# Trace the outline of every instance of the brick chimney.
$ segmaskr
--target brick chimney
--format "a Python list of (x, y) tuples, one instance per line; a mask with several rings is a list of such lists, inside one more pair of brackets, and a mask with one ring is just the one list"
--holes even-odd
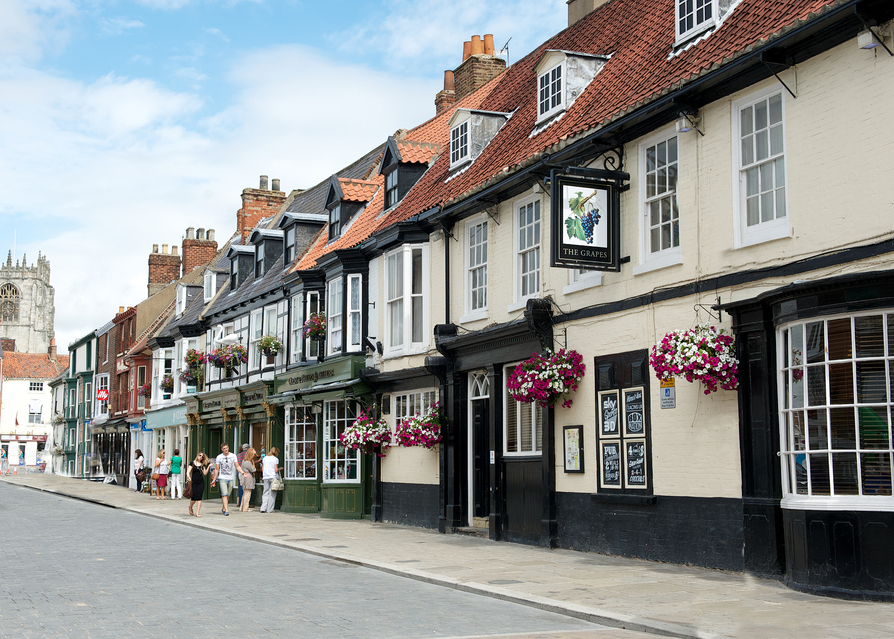
[(57, 356), (57, 349), (54, 337), (50, 342), (48, 350), (48, 356), (50, 360), (56, 360)]
[(493, 34), (485, 34), (483, 41), (480, 36), (473, 36), (471, 41), (464, 42), (463, 61), (454, 72), (455, 100), (458, 101), (480, 88), (485, 84), (502, 73), (506, 68), (506, 61), (494, 55)]
[(568, 12), (568, 27), (582, 19), (590, 13), (611, 0), (567, 0)]
[(15, 352), (15, 339), (9, 338), (0, 338), (0, 348), (4, 352)]
[(151, 296), (160, 291), (173, 281), (180, 279), (180, 272), (181, 260), (178, 254), (178, 248), (176, 245), (171, 247), (171, 252), (168, 254), (168, 245), (163, 243), (161, 252), (159, 252), (158, 245), (154, 243), (153, 250), (148, 259), (149, 270), (148, 285), (148, 296)]
[(436, 115), (440, 114), (451, 107), (455, 103), (456, 99), (454, 79), (454, 72), (447, 69), (444, 73), (444, 86), (443, 90), (436, 94), (435, 102), (436, 110)]
[[(237, 230), (240, 234), (242, 244), (246, 241), (252, 230), (261, 219), (272, 216), (277, 213), (285, 201), (287, 195), (282, 190), (268, 190), (268, 178), (265, 174), (260, 179), (260, 187), (256, 189), (245, 188), (242, 193), (242, 208), (237, 211)], [(279, 186), (279, 180), (273, 179), (274, 188)]]
[(195, 269), (208, 263), (214, 256), (217, 252), (218, 245), (214, 239), (214, 230), (210, 229), (208, 233), (210, 237), (206, 237), (206, 233), (204, 228), (195, 229), (190, 226), (186, 231), (186, 237), (181, 241), (182, 251), (182, 272), (184, 276)]

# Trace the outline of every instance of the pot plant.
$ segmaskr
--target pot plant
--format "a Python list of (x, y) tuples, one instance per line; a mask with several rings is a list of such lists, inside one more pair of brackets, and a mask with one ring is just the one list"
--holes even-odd
[(275, 356), (283, 350), (283, 344), (277, 337), (269, 335), (264, 335), (258, 342), (258, 349), (267, 359), (267, 364), (273, 364)]
[(567, 397), (569, 393), (578, 389), (578, 385), (585, 373), (586, 367), (580, 354), (575, 350), (567, 351), (562, 349), (555, 352), (547, 350), (544, 355), (537, 353), (517, 366), (507, 380), (507, 389), (514, 400), (526, 403), (538, 402), (542, 407), (554, 406), (559, 399), (563, 399), (562, 406), (568, 409), (572, 404), (572, 400)]
[(442, 419), (439, 410), (439, 403), (435, 402), (429, 409), (404, 420), (397, 425), (395, 433), (395, 438), (400, 446), (406, 447), (417, 446), (422, 446), (428, 449), (434, 448), (441, 440)]
[(346, 448), (357, 450), (365, 454), (375, 453), (384, 458), (386, 449), (391, 445), (391, 432), (383, 416), (375, 417), (376, 411), (374, 407), (368, 407), (362, 411), (350, 426), (346, 427), (340, 436), (340, 441)]
[(203, 352), (193, 349), (189, 349), (184, 357), (184, 362), (186, 366), (181, 372), (179, 376), (180, 382), (189, 387), (200, 387), (204, 379), (204, 366), (205, 356)]
[(247, 362), (248, 358), (246, 349), (242, 346), (237, 344), (226, 345), (212, 351), (205, 356), (205, 360), (217, 368), (225, 371), (226, 377), (231, 377), (234, 370), (241, 364)]
[(324, 340), (326, 333), (326, 314), (321, 312), (322, 313), (312, 313), (305, 322), (302, 328), (302, 333), (304, 337), (316, 340)]
[(692, 329), (667, 333), (660, 343), (652, 348), (650, 363), (660, 381), (680, 376), (690, 383), (702, 382), (706, 396), (720, 389), (735, 390), (738, 385), (738, 362), (735, 356), (735, 342), (733, 337), (710, 325), (699, 325)]

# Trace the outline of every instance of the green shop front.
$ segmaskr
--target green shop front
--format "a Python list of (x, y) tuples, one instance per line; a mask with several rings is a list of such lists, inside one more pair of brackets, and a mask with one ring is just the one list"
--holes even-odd
[(359, 518), (369, 516), (372, 496), (372, 457), (346, 448), (339, 439), (346, 427), (352, 424), (359, 412), (373, 401), (372, 388), (360, 378), (365, 364), (363, 356), (346, 356), (316, 364), (294, 368), (276, 377), (274, 384), (275, 392), (269, 402), (283, 407), (285, 444), (283, 454), (285, 489), (282, 496), (282, 510), (289, 512), (318, 512), (325, 518)]
[[(277, 427), (276, 408), (268, 401), (272, 384), (263, 380), (245, 386), (197, 394), (184, 399), (187, 405), (187, 419), (189, 423), (189, 460), (193, 459), (202, 450), (212, 462), (220, 452), (221, 445), (227, 443), (234, 454), (239, 452), (243, 444), (247, 443), (256, 450), (259, 456), (274, 447), (283, 448), (283, 431), (281, 423)], [(205, 494), (208, 499), (220, 496), (210, 489), (208, 480)], [(261, 490), (259, 486), (254, 493), (252, 503), (260, 503)], [(260, 486), (260, 463), (256, 461), (258, 472), (256, 476)]]

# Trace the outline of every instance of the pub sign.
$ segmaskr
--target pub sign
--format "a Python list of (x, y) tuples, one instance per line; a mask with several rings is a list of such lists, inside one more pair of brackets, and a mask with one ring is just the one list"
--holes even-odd
[(551, 205), (552, 253), (551, 266), (557, 267), (609, 271), (619, 271), (619, 210), (620, 199), (617, 185), (611, 182), (574, 176), (553, 174), (551, 188)]

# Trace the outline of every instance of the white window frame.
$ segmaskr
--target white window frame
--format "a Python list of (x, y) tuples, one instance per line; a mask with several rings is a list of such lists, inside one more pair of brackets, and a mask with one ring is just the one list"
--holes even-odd
[[(891, 412), (894, 408), (894, 399), (891, 395), (891, 377), (894, 364), (894, 336), (891, 332), (890, 316), (894, 315), (894, 308), (805, 318), (779, 326), (776, 332), (779, 441), (782, 479), (782, 508), (799, 510), (824, 510), (887, 511), (894, 509), (894, 495), (863, 494), (862, 467), (866, 455), (886, 455), (891, 472), (894, 447)], [(855, 454), (858, 495), (835, 495), (834, 464), (828, 467), (830, 494), (811, 494), (814, 487), (811, 483), (812, 463), (806, 464), (805, 472), (809, 493), (797, 493), (791, 485), (793, 476), (797, 479), (796, 464), (800, 455), (809, 457), (812, 452), (815, 456)], [(861, 318), (882, 315), (883, 355), (860, 357), (856, 348), (855, 322)], [(860, 408), (881, 410), (888, 416), (887, 448), (861, 445), (859, 426)], [(884, 369), (886, 401), (860, 401), (859, 380), (855, 370), (861, 363), (881, 365)], [(829, 323), (849, 319), (851, 323), (850, 357), (831, 360), (829, 337)], [(835, 446), (831, 414), (832, 410), (845, 412), (851, 409), (856, 413), (853, 417), (855, 447)], [(830, 366), (845, 366), (851, 364), (852, 395), (850, 403), (833, 403)], [(823, 360), (809, 361), (807, 324), (822, 323), (823, 339)], [(826, 412), (825, 446), (814, 446), (814, 439), (810, 437), (809, 414), (811, 410)], [(812, 368), (823, 368), (823, 404), (811, 402), (817, 398), (807, 391)], [(804, 325), (802, 348), (798, 349), (794, 339), (787, 345), (792, 357), (786, 357), (784, 332)], [(795, 416), (802, 413), (802, 423), (807, 435), (804, 448), (798, 448), (794, 442)], [(800, 371), (801, 379), (797, 380), (795, 371)], [(801, 401), (796, 401), (798, 391), (802, 396)], [(801, 350), (800, 356), (794, 354), (795, 350)]]
[[(95, 403), (94, 414), (98, 417), (108, 417), (109, 413), (109, 400), (101, 401), (94, 397)], [(109, 390), (110, 386), (110, 374), (102, 374), (96, 376), (96, 383), (97, 395), (99, 390)]]
[[(346, 336), (347, 350), (354, 350), (361, 347), (363, 340), (362, 322), (363, 316), (363, 299), (362, 274), (352, 274), (347, 276), (347, 289), (345, 293), (347, 310), (347, 331)], [(357, 294), (356, 301), (352, 294), (356, 290)]]
[(300, 361), (301, 357), (303, 337), (302, 338), (303, 316), (303, 300), (301, 294), (290, 297), (290, 319), (289, 342), (289, 363), (296, 363)]
[[(323, 482), (328, 483), (336, 483), (355, 484), (360, 483), (361, 471), (361, 457), (359, 451), (348, 449), (339, 442), (339, 434), (354, 421), (359, 413), (359, 406), (352, 400), (325, 400), (323, 409)], [(338, 478), (338, 463), (343, 460), (345, 464), (352, 463), (356, 464), (355, 478)], [(332, 416), (333, 409), (337, 410), (337, 406), (340, 402), (345, 405), (345, 417), (341, 419)], [(330, 455), (333, 449), (336, 453), (336, 460), (331, 459)], [(331, 472), (332, 464), (334, 464), (335, 472)]]
[(184, 312), (186, 307), (187, 293), (187, 287), (184, 285), (178, 285), (176, 295), (176, 315), (179, 316)]
[[(429, 281), (429, 244), (413, 244), (403, 246), (384, 255), (385, 295), (386, 304), (385, 313), (385, 328), (386, 354), (391, 355), (424, 352), (429, 344), (429, 298), (427, 293)], [(419, 251), (421, 260), (421, 279), (419, 292), (413, 292), (413, 255), (414, 251)], [(421, 315), (418, 319), (421, 323), (421, 340), (413, 340), (414, 299), (420, 299)], [(392, 319), (399, 305), (401, 322), (399, 329), (401, 342), (397, 343), (394, 338), (395, 332)], [(397, 279), (392, 280), (389, 276), (392, 264), (397, 262), (398, 255), (401, 259), (401, 269), (399, 283)]]
[(452, 169), (466, 162), (470, 159), (471, 136), (470, 127), (470, 118), (467, 118), (450, 129), (450, 168)]
[(563, 294), (569, 294), (602, 285), (603, 277), (602, 271), (588, 270), (574, 268), (568, 270), (568, 285), (563, 287)]
[[(319, 291), (306, 291), (304, 294), (306, 302), (306, 306), (302, 306), (302, 310), (306, 308), (306, 314), (302, 314), (301, 327), (302, 329), (305, 318), (314, 313), (319, 313), (321, 308), (321, 297)], [(303, 340), (304, 346), (303, 354), (306, 360), (319, 360), (319, 354), (320, 342), (308, 338)], [(327, 328), (328, 326), (328, 313), (327, 315)], [(311, 351), (317, 350), (316, 354)]]
[[(563, 61), (538, 75), (536, 88), (537, 120), (538, 124), (565, 110), (565, 88), (566, 77), (565, 62)], [(543, 110), (544, 99), (548, 104), (547, 110)], [(547, 94), (543, 95), (545, 90)]]
[[(509, 394), (508, 388), (504, 384), (502, 392), (503, 406), (503, 455), (510, 457), (521, 457), (542, 456), (543, 420), (543, 411), (538, 402), (533, 402), (529, 404), (516, 401)], [(523, 426), (522, 417), (524, 411), (529, 411), (531, 418), (531, 442), (532, 450), (528, 451), (522, 450), (516, 450), (510, 451), (508, 447), (509, 441), (508, 434), (509, 428), (514, 428), (516, 432), (516, 440), (521, 448)], [(503, 367), (504, 379), (508, 379), (518, 363)], [(509, 424), (509, 413), (510, 403), (516, 405), (515, 416), (515, 424)], [(540, 448), (536, 449), (539, 443)]]
[(392, 434), (394, 437), (398, 425), (403, 421), (412, 416), (421, 414), (428, 410), (432, 405), (438, 401), (438, 390), (433, 388), (398, 394), (392, 396), (392, 411), (391, 426)]
[[(544, 220), (542, 198), (538, 195), (533, 195), (517, 201), (513, 203), (513, 281), (514, 303), (508, 307), (508, 312), (514, 312), (524, 307), (527, 300), (538, 296), (543, 289), (543, 263), (542, 240)], [(520, 243), (520, 213), (529, 206), (540, 215), (534, 233), (535, 244), (528, 246), (522, 251)], [(525, 254), (534, 251), (537, 255), (537, 264), (535, 280), (537, 285), (537, 289), (524, 294), (522, 264)]]
[[(319, 429), (319, 424), (315, 415), (309, 406), (297, 405), (288, 405), (285, 409), (284, 479), (316, 480), (318, 468), (317, 461), (317, 433)], [(298, 439), (299, 435), (306, 436), (306, 428), (312, 422), (314, 426), (314, 440)], [(313, 474), (308, 474), (306, 463), (310, 459), (313, 464), (311, 470)], [(306, 464), (299, 474), (298, 470), (298, 464)]]
[(259, 339), (264, 335), (263, 324), (264, 308), (258, 308), (251, 311), (250, 316), (250, 330), (249, 367), (256, 369), (260, 367), (260, 352), (258, 346)]
[[(641, 203), (640, 224), (640, 264), (634, 267), (633, 274), (637, 275), (678, 264), (682, 262), (681, 243), (679, 239), (679, 200), (677, 196), (680, 172), (680, 137), (675, 131), (665, 130), (660, 133), (642, 142), (639, 147), (639, 198)], [(651, 251), (651, 204), (660, 202), (669, 197), (677, 208), (678, 244), (655, 252)], [(672, 190), (668, 185), (662, 192), (658, 193), (658, 167), (653, 171), (649, 171), (647, 158), (649, 149), (665, 144), (665, 148), (671, 140), (675, 141), (677, 159), (673, 162), (676, 173), (676, 184)], [(651, 197), (648, 192), (649, 173), (655, 173), (656, 191)], [(659, 233), (663, 224), (659, 219)], [(671, 163), (666, 161), (665, 166), (670, 167)]]
[(204, 301), (209, 303), (216, 293), (216, 274), (212, 271), (206, 271), (204, 275), (204, 286), (203, 284)]
[[(463, 323), (488, 318), (488, 255), (490, 231), (487, 214), (481, 214), (468, 219), (464, 223), (462, 244), (464, 255), (464, 283), (465, 315), (459, 318), (459, 323)], [(479, 308), (474, 308), (473, 282), (475, 270), (480, 273), (483, 268), (483, 289), (484, 303)], [(481, 248), (478, 252), (477, 259), (473, 259), (473, 252), (471, 232), (483, 226), (484, 240), (475, 246)]]
[(29, 392), (43, 392), (44, 388), (44, 381), (29, 381)]
[(328, 281), (326, 288), (326, 306), (328, 310), (326, 320), (327, 338), (326, 343), (328, 355), (338, 354), (342, 352), (342, 340), (345, 328), (344, 305), (344, 281), (340, 275), (339, 277)]
[(287, 266), (293, 262), (296, 256), (296, 233), (297, 225), (292, 223), (284, 232), (284, 265)]
[(384, 206), (386, 210), (391, 208), (399, 203), (399, 186), (398, 177), (399, 166), (395, 166), (392, 170), (388, 171), (385, 175), (384, 183), (385, 193), (385, 202)]
[(91, 419), (93, 415), (92, 411), (93, 405), (92, 389), (93, 387), (92, 382), (85, 382), (84, 387), (84, 398), (83, 402), (84, 408), (84, 419)]
[[(786, 149), (785, 135), (786, 123), (786, 93), (775, 85), (770, 85), (764, 89), (732, 102), (732, 116), (733, 188), (734, 232), (735, 248), (742, 248), (773, 240), (790, 237), (791, 231), (789, 218), (790, 208), (788, 204), (788, 170), (785, 165)], [(742, 111), (759, 103), (768, 100), (777, 95), (781, 97), (782, 153), (771, 154), (763, 160), (742, 165), (742, 142), (741, 119)], [(746, 199), (747, 194), (746, 179), (747, 171), (780, 160), (783, 166), (784, 191), (782, 201), (786, 214), (782, 217), (748, 226)], [(777, 178), (774, 171), (774, 185)]]
[[(676, 44), (679, 45), (712, 28), (719, 22), (719, 8), (717, 0), (675, 0), (675, 24)], [(692, 15), (692, 26), (682, 30), (682, 16), (685, 9), (687, 15)], [(704, 10), (705, 5), (709, 8), (711, 16), (698, 21), (699, 12)]]

